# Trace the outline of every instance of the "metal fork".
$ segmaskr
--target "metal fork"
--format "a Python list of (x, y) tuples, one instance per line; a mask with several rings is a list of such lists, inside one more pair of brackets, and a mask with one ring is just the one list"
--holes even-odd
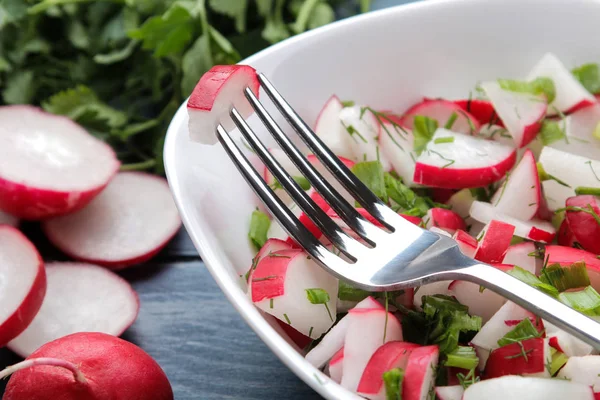
[(502, 271), (464, 255), (452, 239), (420, 228), (405, 220), (385, 204), (354, 175), (320, 139), (293, 109), (263, 74), (259, 74), (258, 78), (262, 88), (308, 147), (352, 196), (377, 220), (383, 225), (384, 230), (370, 223), (358, 213), (308, 161), (299, 149), (293, 144), (249, 88), (245, 88), (245, 96), (260, 119), (266, 126), (281, 148), (312, 185), (346, 223), (366, 244), (362, 243), (346, 234), (305, 192), (275, 159), (235, 108), (231, 110), (230, 116), (252, 148), (289, 195), (339, 251), (346, 256), (346, 261), (329, 251), (298, 219), (273, 191), (254, 168), (228, 133), (220, 124), (217, 128), (217, 136), (231, 159), (249, 184), (289, 235), (307, 251), (322, 268), (355, 287), (369, 291), (388, 291), (418, 286), (441, 280), (466, 280), (490, 289), (583, 340), (600, 350), (600, 324), (549, 296)]

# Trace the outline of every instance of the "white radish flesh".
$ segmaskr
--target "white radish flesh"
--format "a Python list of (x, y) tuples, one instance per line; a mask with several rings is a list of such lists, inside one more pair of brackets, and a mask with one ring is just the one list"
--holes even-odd
[(524, 242), (522, 243), (516, 244), (509, 247), (502, 261), (503, 264), (518, 266), (532, 273), (537, 275), (537, 271), (541, 266), (541, 260), (536, 257), (536, 247), (534, 243), (530, 242)]
[(465, 389), (460, 385), (456, 385), (452, 386), (439, 386), (435, 388), (436, 397), (440, 400), (461, 400)]
[(569, 115), (559, 123), (559, 127), (565, 132), (567, 138), (556, 141), (549, 145), (553, 148), (595, 160), (600, 160), (600, 139), (594, 136), (600, 122), (600, 105), (596, 103), (579, 110)]
[(587, 385), (592, 387), (594, 392), (600, 392), (600, 356), (596, 355), (588, 355), (590, 356), (576, 357), (570, 357), (565, 365), (558, 373), (557, 377), (569, 380), (575, 382)]
[(414, 123), (414, 117), (418, 115), (427, 117), (436, 120), (440, 126), (444, 126), (454, 113), (456, 118), (451, 128), (453, 131), (466, 134), (473, 134), (479, 130), (480, 123), (476, 118), (455, 103), (447, 100), (439, 99), (424, 99), (422, 102), (415, 105), (405, 112), (400, 122), (405, 127), (409, 129), (413, 129)]
[(343, 358), (344, 356), (342, 347), (331, 359), (328, 366), (329, 375), (332, 380), (339, 384), (341, 381), (343, 374)]
[(468, 307), (470, 315), (476, 315), (482, 318), (483, 323), (486, 323), (500, 308), (506, 301), (503, 297), (488, 289), (485, 289), (482, 293), (480, 290), (480, 286), (474, 283), (463, 281), (454, 281), (449, 285), (449, 289), (452, 295), (462, 304)]
[(463, 394), (462, 400), (504, 400), (508, 399), (515, 400), (563, 400), (567, 399), (588, 400), (594, 400), (593, 392), (589, 386), (564, 380), (514, 376), (505, 376), (499, 378), (484, 380), (468, 387)]
[(469, 225), (467, 218), (469, 218), (469, 213), (472, 202), (475, 201), (475, 197), (474, 197), (469, 189), (462, 189), (451, 196), (449, 200), (445, 203), (450, 206), (452, 210), (462, 217)]
[(549, 345), (562, 352), (569, 357), (580, 357), (590, 355), (594, 350), (592, 346), (546, 321), (542, 322), (546, 331), (546, 335), (549, 339)]
[(462, 253), (469, 257), (474, 257), (478, 247), (478, 243), (477, 239), (473, 237), (464, 231), (458, 229), (453, 236), (453, 238), (457, 243)]
[(162, 249), (176, 233), (182, 224), (166, 180), (149, 174), (136, 172), (122, 172), (115, 177), (103, 192), (86, 207), (78, 212), (48, 220), (43, 223), (43, 228), (50, 241), (64, 252), (77, 259), (102, 265), (114, 269), (119, 269), (148, 260)]
[(99, 332), (119, 336), (135, 321), (139, 310), (138, 296), (127, 281), (109, 270), (95, 265), (79, 263), (64, 263), (56, 262), (45, 265), (48, 284), (46, 296), (38, 313), (28, 327), (17, 337), (8, 343), (8, 347), (17, 354), (26, 357), (42, 345), (63, 336), (78, 332)]
[(350, 136), (346, 129), (342, 124), (340, 118), (340, 113), (344, 107), (338, 96), (332, 95), (327, 101), (319, 113), (315, 126), (315, 132), (332, 152), (339, 156), (347, 158), (353, 158), (353, 153), (350, 144)]
[(413, 150), (414, 146), (414, 136), (411, 130), (384, 121), (380, 132), (379, 139), (380, 151), (391, 164), (395, 172), (401, 177), (404, 184), (410, 187), (415, 185), (413, 180), (415, 167), (415, 161), (417, 157)]
[(438, 364), (439, 352), (437, 344), (430, 346), (423, 346), (412, 350), (409, 356), (402, 385), (402, 396), (403, 400), (424, 400), (428, 399), (429, 394), (434, 385), (435, 377), (435, 373)]

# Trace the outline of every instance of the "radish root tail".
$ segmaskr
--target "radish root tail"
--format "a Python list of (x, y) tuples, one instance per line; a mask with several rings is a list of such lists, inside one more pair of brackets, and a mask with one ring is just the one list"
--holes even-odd
[(64, 368), (72, 372), (76, 382), (83, 384), (87, 383), (87, 380), (77, 365), (74, 364), (65, 360), (54, 358), (36, 358), (32, 359), (26, 360), (8, 367), (0, 371), (0, 379), (5, 378), (14, 373), (20, 370), (36, 366), (55, 366)]

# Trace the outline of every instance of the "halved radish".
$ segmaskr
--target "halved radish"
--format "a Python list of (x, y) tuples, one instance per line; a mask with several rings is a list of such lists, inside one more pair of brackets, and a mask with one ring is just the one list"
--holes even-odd
[(230, 130), (236, 126), (228, 115), (233, 105), (245, 120), (254, 112), (244, 94), (244, 90), (249, 87), (257, 97), (259, 93), (259, 84), (255, 69), (246, 65), (216, 65), (203, 75), (195, 87), (187, 102), (187, 107), (189, 119), (189, 132), (191, 140), (210, 145), (215, 144), (217, 140), (215, 132), (218, 125), (222, 124), (225, 129)]
[(122, 172), (115, 177), (103, 192), (86, 207), (78, 212), (45, 221), (42, 226), (50, 241), (61, 250), (76, 259), (102, 265), (114, 269), (120, 269), (146, 261), (158, 253), (178, 231), (181, 225), (181, 221), (166, 180), (150, 174), (137, 172)]
[[(282, 250), (275, 253), (269, 253), (259, 262), (250, 277), (250, 286), (248, 294), (257, 307), (281, 320), (286, 322), (299, 332), (311, 338), (317, 338), (329, 330), (335, 321), (336, 309), (336, 301), (338, 290), (338, 281), (315, 263), (303, 250)], [(329, 297), (328, 301), (322, 303), (312, 304), (307, 290), (318, 289), (326, 292)]]
[(24, 331), (38, 313), (46, 292), (47, 280), (43, 261), (33, 244), (19, 231), (12, 227), (5, 225), (0, 225), (0, 305), (0, 347), (4, 345)]
[(465, 389), (460, 385), (455, 385), (451, 386), (437, 386), (435, 389), (435, 394), (439, 400), (461, 400)]
[(527, 150), (520, 161), (491, 199), (491, 203), (495, 206), (498, 211), (518, 219), (526, 221), (532, 219), (538, 212), (544, 200), (542, 193), (542, 188), (537, 170), (536, 161), (532, 152)]
[(7, 225), (15, 227), (19, 224), (19, 219), (16, 217), (12, 215), (0, 211), (0, 225)]
[(444, 126), (453, 114), (458, 115), (451, 128), (453, 131), (468, 134), (473, 134), (479, 130), (479, 121), (472, 115), (467, 112), (459, 105), (451, 101), (440, 99), (425, 99), (420, 103), (416, 104), (407, 110), (401, 119), (400, 124), (407, 128), (412, 130), (414, 126), (414, 116), (425, 116), (438, 121), (439, 126)]
[(384, 373), (396, 368), (405, 369), (410, 355), (413, 350), (420, 347), (419, 345), (412, 343), (396, 341), (386, 343), (379, 347), (371, 357), (365, 368), (357, 388), (357, 392), (362, 396), (374, 400), (386, 400), (386, 395), (383, 377)]
[(402, 328), (400, 322), (393, 314), (380, 309), (355, 309), (348, 311), (349, 320), (344, 345), (343, 375), (341, 385), (345, 388), (354, 391), (356, 391), (363, 372), (371, 357), (380, 346), (390, 341), (402, 341)]
[(455, 100), (454, 103), (473, 117), (482, 125), (491, 125), (501, 123), (501, 122), (495, 111), (493, 106), (490, 102), (486, 100), (476, 99), (466, 99), (464, 100)]
[(343, 359), (344, 355), (343, 350), (343, 346), (339, 351), (334, 354), (330, 361), (328, 366), (329, 374), (332, 380), (339, 384), (341, 381), (343, 374)]
[(569, 266), (577, 262), (581, 261), (585, 262), (590, 280), (591, 286), (598, 291), (600, 288), (600, 261), (595, 254), (583, 250), (557, 245), (549, 245), (545, 247), (545, 256), (548, 261), (548, 265), (557, 263), (563, 266)]
[(512, 239), (515, 230), (515, 226), (496, 220), (491, 220), (483, 229), (483, 233), (474, 256), (475, 259), (488, 263), (501, 263)]
[(583, 86), (563, 64), (553, 53), (546, 53), (531, 70), (526, 80), (532, 80), (539, 77), (543, 77), (550, 78), (554, 83), (556, 96), (549, 108), (550, 113), (555, 114), (557, 110), (564, 113), (574, 112), (578, 109), (596, 102), (594, 96), (586, 90)]
[(462, 400), (504, 400), (508, 399), (515, 400), (563, 400), (567, 399), (590, 400), (594, 399), (593, 392), (589, 386), (564, 380), (556, 379), (549, 379), (534, 377), (524, 377), (507, 375), (499, 378), (484, 380), (476, 383), (468, 387), (463, 394)]
[(506, 301), (506, 299), (498, 294), (488, 289), (480, 291), (480, 286), (471, 282), (454, 280), (448, 287), (452, 295), (462, 304), (468, 307), (470, 315), (476, 315), (482, 318), (483, 323), (486, 323), (500, 308)]
[(546, 331), (546, 335), (549, 339), (549, 345), (569, 357), (580, 357), (589, 355), (595, 350), (592, 346), (544, 320), (544, 327)]
[(408, 186), (414, 186), (413, 177), (414, 176), (415, 162), (417, 156), (414, 152), (414, 135), (410, 129), (401, 127), (384, 121), (379, 136), (379, 142), (380, 150), (390, 162), (393, 169), (402, 179), (403, 183)]
[(439, 350), (436, 344), (431, 346), (425, 346), (413, 349), (409, 356), (402, 385), (402, 398), (405, 400), (424, 400), (428, 399), (429, 394), (434, 384), (439, 356)]
[[(272, 238), (269, 238), (260, 250), (256, 255), (252, 261), (252, 264), (249, 269), (247, 279), (249, 281), (253, 271), (261, 260), (267, 256), (278, 252), (284, 250), (292, 250), (292, 245), (284, 240)], [(251, 290), (250, 286), (247, 290)]]
[(442, 208), (433, 208), (428, 211), (426, 217), (424, 217), (426, 222), (426, 228), (437, 227), (447, 232), (452, 235), (458, 230), (466, 230), (466, 222), (454, 211)]
[(563, 121), (560, 127), (564, 129), (566, 136), (565, 140), (559, 140), (550, 144), (551, 147), (564, 151), (595, 160), (600, 160), (600, 140), (593, 135), (600, 122), (600, 106), (597, 102), (592, 105), (587, 106), (567, 116)]
[(117, 171), (120, 164), (111, 147), (91, 135), (83, 128), (68, 118), (47, 113), (35, 107), (24, 105), (0, 107), (0, 206), (2, 210), (23, 219), (35, 220), (73, 212), (85, 206), (105, 187)]
[(540, 242), (549, 243), (553, 240), (556, 234), (556, 230), (551, 223), (535, 219), (527, 221), (522, 221), (507, 215), (500, 212), (491, 204), (477, 201), (474, 201), (471, 207), (471, 217), (480, 222), (487, 223), (493, 220), (497, 220), (514, 226), (515, 230), (514, 235), (527, 239)]
[[(335, 325), (331, 329), (313, 349), (307, 353), (305, 357), (307, 361), (317, 368), (321, 368), (328, 360), (333, 358), (343, 347), (348, 327), (349, 319), (348, 315), (346, 315)], [(373, 298), (369, 296), (357, 304), (354, 308), (357, 309), (375, 309), (384, 310), (383, 306)]]
[(567, 199), (566, 204), (567, 207), (580, 208), (586, 210), (591, 210), (595, 215), (581, 211), (567, 210), (565, 215), (568, 226), (574, 237), (575, 241), (579, 243), (583, 249), (592, 252), (596, 254), (600, 254), (600, 223), (596, 221), (595, 216), (600, 215), (600, 202), (597, 197), (590, 195), (582, 195), (573, 197)]
[(600, 377), (599, 373), (600, 369), (600, 356), (596, 355), (587, 355), (589, 356), (577, 357), (570, 357), (565, 365), (559, 372), (557, 376), (559, 378), (567, 379), (567, 380), (591, 386), (594, 392), (600, 392)]
[(481, 87), (485, 92), (495, 109), (503, 124), (513, 138), (515, 146), (519, 147), (523, 147), (530, 143), (536, 136), (541, 126), (541, 122), (545, 116), (547, 111), (547, 105), (545, 96), (526, 93), (515, 92), (503, 89), (497, 81), (489, 81), (481, 84)]
[(393, 168), (384, 153), (380, 150), (378, 141), (382, 128), (378, 120), (372, 112), (368, 110), (365, 111), (361, 106), (356, 105), (351, 107), (344, 108), (340, 113), (340, 121), (348, 132), (350, 147), (354, 156), (353, 160), (357, 162), (366, 161), (380, 161), (385, 172)]
[(25, 358), (41, 346), (58, 338), (77, 332), (94, 331), (119, 336), (135, 321), (139, 310), (138, 296), (127, 281), (107, 269), (92, 264), (55, 262), (46, 264), (47, 284), (47, 293), (39, 311), (29, 326), (18, 336), (8, 343), (8, 348)]
[(414, 307), (421, 310), (422, 306), (422, 300), (424, 296), (429, 296), (438, 294), (445, 295), (450, 295), (451, 293), (448, 288), (452, 281), (439, 281), (420, 286), (415, 291), (413, 302)]
[(477, 239), (473, 237), (466, 232), (462, 230), (457, 230), (454, 235), (453, 238), (458, 244), (460, 250), (464, 254), (470, 257), (474, 257), (478, 247), (478, 243)]
[(350, 135), (340, 120), (340, 113), (344, 107), (341, 101), (336, 95), (332, 95), (327, 101), (321, 110), (317, 118), (315, 126), (315, 132), (332, 152), (339, 156), (347, 158), (353, 158), (353, 153), (350, 144)]
[(550, 348), (546, 339), (540, 338), (531, 338), (520, 342), (507, 345), (492, 350), (485, 367), (485, 377), (489, 379), (507, 375), (535, 376), (542, 377), (550, 377), (550, 373), (546, 367), (551, 361), (551, 357)]
[(536, 257), (536, 245), (532, 242), (525, 242), (513, 245), (508, 248), (502, 262), (503, 264), (514, 265), (518, 266), (534, 274), (537, 274), (537, 270), (540, 268), (542, 263), (540, 259)]
[[(514, 148), (496, 142), (460, 134), (444, 129), (438, 129), (424, 151), (417, 160), (415, 168), (414, 182), (429, 186), (445, 188), (465, 188), (485, 186), (501, 179), (513, 166), (516, 160), (516, 152)], [(451, 142), (446, 142), (446, 138), (453, 138)]]

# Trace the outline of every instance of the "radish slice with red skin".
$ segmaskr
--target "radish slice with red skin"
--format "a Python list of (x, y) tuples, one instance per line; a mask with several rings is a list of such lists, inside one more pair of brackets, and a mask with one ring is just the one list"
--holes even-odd
[(594, 392), (600, 392), (600, 377), (598, 371), (600, 371), (600, 356), (596, 355), (588, 355), (590, 356), (576, 357), (570, 357), (565, 365), (558, 373), (557, 377), (560, 378), (590, 386)]
[(19, 231), (12, 227), (5, 225), (0, 225), (0, 305), (0, 346), (4, 346), (8, 342), (16, 337), (24, 331), (34, 318), (41, 306), (47, 290), (47, 279), (42, 259), (33, 244)]
[(283, 250), (293, 250), (292, 245), (283, 240), (278, 239), (270, 238), (265, 243), (256, 255), (252, 261), (252, 265), (250, 267), (248, 271), (248, 283), (252, 275), (254, 269), (262, 259), (270, 254), (276, 253)]
[(427, 211), (427, 215), (425, 218), (426, 222), (425, 227), (428, 229), (432, 227), (437, 227), (447, 232), (451, 235), (455, 233), (458, 230), (466, 230), (466, 222), (454, 211), (442, 208), (433, 208)]
[(117, 336), (121, 335), (136, 320), (139, 310), (139, 300), (136, 293), (128, 282), (109, 270), (92, 264), (55, 262), (46, 264), (47, 292), (41, 307), (33, 320), (21, 334), (8, 343), (8, 348), (23, 357), (27, 357), (41, 346), (56, 339), (76, 332), (95, 331)]
[[(514, 166), (516, 159), (516, 152), (514, 148), (496, 142), (460, 134), (444, 129), (438, 129), (424, 151), (417, 160), (415, 168), (414, 182), (428, 186), (458, 189), (486, 186), (501, 179)], [(453, 142), (436, 142), (436, 139), (452, 138)]]
[(428, 399), (429, 394), (434, 385), (435, 377), (435, 372), (438, 364), (439, 354), (439, 350), (436, 344), (431, 346), (423, 346), (412, 350), (409, 356), (402, 385), (402, 400), (424, 400)]
[(496, 220), (492, 220), (483, 228), (483, 233), (474, 256), (475, 259), (488, 263), (498, 263), (502, 262), (512, 239), (515, 230), (515, 226)]
[(548, 111), (552, 114), (556, 114), (556, 110), (565, 113), (573, 112), (596, 102), (596, 98), (583, 87), (583, 86), (555, 55), (551, 53), (546, 53), (532, 69), (528, 75), (527, 80), (533, 80), (539, 77), (544, 77), (549, 78), (553, 81), (555, 90), (555, 98), (551, 104)]
[(440, 235), (448, 237), (452, 237), (452, 235), (446, 231), (440, 228), (433, 226), (432, 226), (427, 229), (431, 232), (436, 233)]
[(355, 309), (348, 311), (349, 320), (344, 345), (343, 375), (341, 385), (348, 390), (356, 391), (363, 372), (371, 357), (381, 345), (390, 341), (402, 341), (402, 328), (398, 319), (391, 313), (378, 309)]
[(527, 150), (520, 161), (503, 184), (496, 192), (490, 202), (495, 206), (498, 211), (515, 218), (526, 221), (534, 218), (543, 202), (542, 188), (537, 169), (536, 161), (532, 152)]
[(460, 385), (455, 385), (451, 386), (436, 386), (435, 391), (436, 395), (439, 400), (461, 400), (465, 389)]
[(600, 290), (600, 261), (595, 254), (583, 250), (557, 245), (549, 245), (545, 247), (545, 256), (548, 260), (548, 265), (557, 263), (563, 266), (569, 266), (574, 263), (581, 261), (585, 262), (590, 280), (590, 283), (593, 288), (598, 291)]
[(493, 105), (496, 112), (512, 137), (515, 145), (520, 148), (525, 146), (533, 140), (539, 131), (542, 121), (546, 114), (548, 108), (546, 101), (545, 96), (526, 93), (515, 92), (503, 89), (497, 81), (484, 82), (480, 85)]
[[(565, 216), (570, 230), (574, 237), (575, 241), (579, 243), (583, 249), (596, 254), (600, 254), (600, 225), (593, 215), (584, 212), (567, 210)], [(581, 195), (567, 199), (566, 204), (567, 207), (577, 207), (588, 210), (590, 207), (596, 215), (600, 215), (600, 203), (597, 197), (590, 195)]]
[(532, 377), (524, 377), (508, 375), (499, 378), (483, 380), (468, 387), (463, 394), (462, 400), (504, 400), (508, 399), (515, 400), (563, 400), (567, 399), (588, 400), (594, 400), (594, 396), (592, 390), (589, 386), (564, 380)]
[(396, 368), (405, 369), (411, 352), (415, 349), (420, 347), (420, 345), (406, 342), (393, 341), (386, 343), (379, 347), (371, 357), (363, 373), (357, 389), (358, 394), (372, 400), (386, 400), (386, 395), (383, 377), (384, 373)]
[(245, 120), (253, 113), (253, 109), (244, 95), (244, 90), (249, 87), (255, 95), (259, 96), (259, 82), (254, 68), (246, 65), (215, 65), (200, 78), (188, 100), (187, 105), (189, 120), (189, 132), (191, 140), (210, 145), (217, 143), (216, 128), (221, 123), (226, 130), (232, 130), (236, 126), (228, 115), (233, 105)]
[(466, 232), (462, 230), (457, 230), (453, 236), (453, 238), (457, 243), (462, 253), (469, 257), (474, 257), (476, 252), (479, 245), (477, 239), (473, 237)]
[(317, 118), (315, 126), (315, 132), (332, 152), (339, 156), (352, 159), (354, 155), (350, 143), (350, 136), (340, 119), (340, 114), (343, 108), (343, 104), (336, 95), (332, 95), (327, 101), (321, 110)]
[[(306, 213), (302, 211), (298, 217), (299, 222), (305, 226), (316, 238), (321, 238), (322, 233), (318, 227)], [(330, 208), (329, 204), (324, 200), (322, 196), (311, 187), (308, 192), (308, 194), (318, 207), (320, 207), (324, 212), (328, 212)], [(285, 240), (291, 245), (296, 245), (295, 240), (289, 237)]]
[(393, 169), (402, 179), (403, 183), (410, 187), (415, 185), (413, 180), (415, 165), (415, 161), (417, 157), (413, 150), (414, 146), (414, 136), (411, 130), (407, 128), (403, 128), (394, 125), (388, 122), (383, 122), (379, 136), (379, 144), (380, 150), (390, 162)]
[[(328, 360), (333, 358), (336, 353), (342, 349), (346, 335), (349, 319), (347, 314), (335, 325), (331, 329), (313, 349), (307, 353), (305, 357), (307, 361), (317, 368), (321, 368)], [(353, 309), (373, 309), (384, 310), (383, 306), (370, 296), (369, 296), (357, 304)]]
[(570, 153), (596, 160), (600, 160), (600, 140), (593, 135), (600, 121), (600, 105), (594, 102), (594, 104), (583, 108), (567, 116), (559, 125), (563, 130), (566, 135), (566, 139), (556, 141), (550, 144), (551, 147)]
[(480, 126), (486, 125), (501, 124), (501, 121), (497, 115), (491, 102), (486, 100), (474, 99), (466, 99), (464, 100), (455, 100), (454, 103), (478, 121), (482, 125)]
[[(110, 335), (96, 332), (82, 332), (66, 336), (46, 344), (37, 350), (20, 365), (13, 366), (21, 369), (14, 373), (7, 385), (3, 400), (23, 400), (57, 398), (64, 399), (91, 399), (98, 400), (135, 398), (137, 400), (170, 400), (174, 398), (171, 386), (165, 373), (151, 356), (133, 344)], [(29, 363), (37, 366), (27, 367)]]
[(0, 132), (0, 209), (22, 219), (36, 220), (73, 212), (80, 209), (90, 202), (108, 183), (119, 169), (120, 163), (111, 147), (89, 134), (85, 129), (66, 117), (50, 114), (32, 106), (17, 105), (0, 107), (0, 118), (2, 122)]
[(416, 104), (407, 110), (400, 121), (400, 125), (412, 130), (414, 126), (414, 117), (418, 115), (428, 117), (437, 121), (440, 126), (444, 126), (453, 114), (456, 113), (457, 117), (452, 126), (452, 131), (468, 134), (472, 134), (478, 131), (480, 124), (478, 120), (455, 103), (451, 101), (440, 99), (425, 99), (420, 103)]
[(166, 180), (147, 173), (135, 172), (121, 172), (111, 182), (103, 192), (86, 207), (78, 212), (44, 221), (42, 227), (51, 242), (62, 251), (76, 259), (101, 265), (117, 270), (146, 261), (158, 253), (178, 231), (181, 225), (181, 221)]
[(594, 350), (592, 346), (555, 326), (545, 320), (544, 325), (546, 331), (546, 335), (549, 340), (549, 345), (569, 357), (580, 357), (590, 355)]
[(536, 275), (541, 266), (542, 263), (540, 259), (536, 257), (537, 250), (535, 244), (532, 242), (525, 242), (509, 246), (502, 261), (503, 264), (514, 265), (518, 266)]
[(344, 359), (343, 346), (339, 351), (334, 354), (330, 361), (328, 366), (329, 374), (330, 378), (337, 383), (341, 383), (341, 381), (343, 374), (343, 357)]
[(576, 242), (575, 237), (569, 226), (568, 220), (564, 219), (559, 228), (557, 235), (557, 243), (562, 246), (574, 247)]
[[(488, 358), (485, 369), (485, 378), (490, 379), (508, 375), (534, 376), (550, 378), (550, 374), (546, 367), (551, 361), (550, 348), (546, 339), (540, 338), (531, 338), (517, 343), (513, 343), (493, 350)], [(526, 357), (522, 355), (526, 353)]]
[(18, 226), (19, 222), (18, 218), (12, 215), (0, 211), (0, 225), (8, 225), (14, 227)]
[(472, 218), (483, 223), (488, 223), (493, 220), (497, 220), (514, 226), (515, 230), (514, 235), (527, 239), (540, 242), (549, 243), (553, 240), (556, 234), (555, 228), (548, 222), (535, 219), (527, 221), (522, 221), (507, 215), (500, 212), (491, 204), (477, 201), (473, 201), (470, 212)]

